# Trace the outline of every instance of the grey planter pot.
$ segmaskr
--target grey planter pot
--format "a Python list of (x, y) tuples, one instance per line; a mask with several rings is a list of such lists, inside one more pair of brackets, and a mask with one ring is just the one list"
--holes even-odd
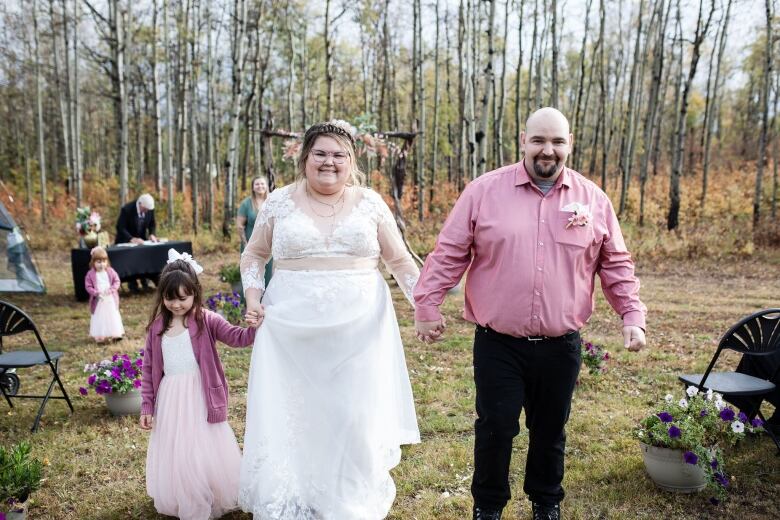
[(6, 520), (26, 520), (29, 502), (29, 500), (24, 502), (21, 506), (21, 510), (14, 511), (5, 513), (6, 516)]
[(141, 394), (138, 389), (133, 389), (125, 394), (116, 393), (104, 394), (106, 404), (112, 416), (140, 415), (141, 404), (142, 400)]
[(640, 442), (645, 467), (648, 474), (656, 485), (660, 488), (669, 491), (683, 493), (692, 493), (700, 491), (706, 486), (704, 472), (699, 466), (686, 463), (683, 458), (683, 450), (651, 446)]

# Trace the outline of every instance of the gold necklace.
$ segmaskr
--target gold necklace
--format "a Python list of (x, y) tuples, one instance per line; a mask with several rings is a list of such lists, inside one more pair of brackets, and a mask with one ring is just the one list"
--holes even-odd
[[(330, 238), (335, 228), (335, 223), (337, 214), (340, 213), (344, 205), (346, 188), (342, 189), (341, 196), (332, 204), (322, 201), (313, 196), (309, 191), (307, 182), (305, 186), (308, 205), (311, 211), (317, 216), (324, 219), (330, 218), (329, 234), (326, 237), (326, 245), (329, 245)], [(317, 212), (311, 204), (311, 199), (331, 209), (331, 215), (323, 215)], [(335, 208), (340, 205), (338, 210)]]

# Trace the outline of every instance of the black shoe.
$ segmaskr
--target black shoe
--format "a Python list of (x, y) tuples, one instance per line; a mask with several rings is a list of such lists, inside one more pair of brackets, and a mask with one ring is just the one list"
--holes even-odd
[(489, 509), (484, 508), (475, 506), (473, 509), (473, 520), (500, 520), (502, 512), (501, 510)]
[(550, 505), (545, 505), (534, 502), (532, 504), (533, 520), (560, 520), (560, 504)]

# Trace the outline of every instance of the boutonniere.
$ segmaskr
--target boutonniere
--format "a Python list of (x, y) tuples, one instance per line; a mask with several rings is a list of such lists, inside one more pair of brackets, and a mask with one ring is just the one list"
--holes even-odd
[(592, 217), (589, 207), (589, 205), (576, 202), (573, 202), (562, 208), (562, 211), (569, 211), (573, 213), (568, 219), (566, 226), (566, 230), (574, 226), (583, 227), (591, 223)]

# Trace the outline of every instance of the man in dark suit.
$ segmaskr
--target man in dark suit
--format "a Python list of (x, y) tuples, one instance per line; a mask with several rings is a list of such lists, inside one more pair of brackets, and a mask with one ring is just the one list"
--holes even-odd
[[(126, 204), (121, 208), (116, 227), (116, 244), (125, 243), (141, 244), (146, 240), (157, 242), (158, 240), (154, 233), (156, 228), (156, 223), (154, 215), (154, 199), (149, 193), (145, 193), (133, 201)], [(139, 292), (138, 282), (139, 278), (144, 289), (148, 289), (148, 281), (146, 277), (139, 276), (127, 280), (130, 292)]]

